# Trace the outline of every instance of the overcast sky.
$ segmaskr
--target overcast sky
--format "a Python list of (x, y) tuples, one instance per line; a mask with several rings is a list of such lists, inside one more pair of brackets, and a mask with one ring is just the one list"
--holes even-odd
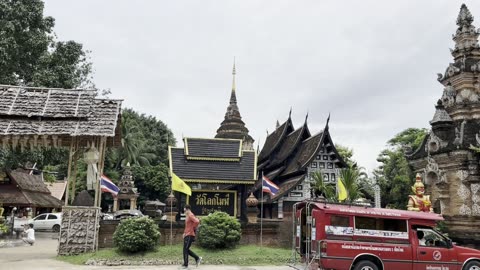
[[(74, 40), (83, 44), (90, 54), (95, 69), (94, 80), (99, 89), (110, 88), (112, 92), (111, 98), (124, 98), (124, 106), (156, 117), (164, 122), (173, 131), (180, 146), (182, 137), (213, 137), (225, 114), (231, 91), (233, 58), (236, 57), (237, 77), (237, 99), (241, 114), (251, 135), (262, 148), (267, 131), (273, 132), (277, 120), (286, 121), (291, 106), (294, 127), (302, 126), (307, 112), (310, 130), (313, 134), (323, 130), (327, 117), (331, 113), (330, 130), (335, 143), (353, 148), (355, 159), (370, 171), (377, 166), (376, 157), (394, 135), (409, 127), (428, 128), (435, 110), (434, 105), (442, 93), (444, 87), (436, 80), (438, 72), (443, 73), (452, 59), (449, 50), (454, 44), (451, 38), (456, 29), (455, 23), (462, 1), (443, 0), (359, 1), (242, 0), (192, 1), (46, 0), (45, 14), (56, 18), (55, 31), (59, 40)], [(480, 1), (464, 1), (476, 19), (474, 25), (480, 27)]]

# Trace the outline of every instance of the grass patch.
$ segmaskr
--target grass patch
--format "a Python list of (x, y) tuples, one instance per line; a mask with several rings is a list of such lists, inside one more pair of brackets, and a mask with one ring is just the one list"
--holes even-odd
[[(192, 250), (198, 255), (203, 257), (203, 263), (217, 265), (221, 264), (246, 266), (255, 265), (285, 265), (290, 258), (291, 254), (291, 250), (282, 248), (260, 247), (252, 245), (245, 245), (232, 249), (215, 251), (203, 249), (197, 246), (192, 247)], [(102, 249), (95, 253), (91, 253), (69, 256), (59, 256), (58, 259), (72, 264), (85, 264), (89, 259), (100, 260), (127, 260), (132, 262), (150, 260), (156, 260), (160, 259), (165, 261), (182, 263), (183, 245), (174, 245), (172, 246), (159, 246), (155, 251), (133, 254), (122, 253), (116, 249)], [(189, 259), (193, 262), (193, 258)]]

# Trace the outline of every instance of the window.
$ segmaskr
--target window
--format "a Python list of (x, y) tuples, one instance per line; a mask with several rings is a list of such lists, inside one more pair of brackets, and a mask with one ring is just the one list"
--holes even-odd
[(303, 186), (302, 185), (298, 185), (296, 189), (299, 190), (303, 190)]
[(336, 216), (332, 215), (330, 218), (330, 225), (334, 226), (349, 227), (350, 225), (349, 217), (347, 216)]
[(35, 218), (33, 219), (37, 221), (40, 220), (45, 220), (47, 216), (46, 214), (41, 214), (43, 215), (40, 215)]
[(320, 168), (323, 169), (325, 168), (325, 163), (324, 162), (320, 162), (319, 165)]
[(327, 168), (329, 169), (333, 169), (333, 163), (327, 163)]
[(323, 158), (323, 160), (328, 160), (328, 156), (326, 155), (324, 155)]
[(316, 158), (317, 160), (321, 160), (321, 155), (317, 155)]
[(328, 174), (324, 174), (324, 180), (328, 182), (329, 180), (329, 175)]
[[(448, 242), (445, 237), (444, 237), (435, 231), (431, 229), (427, 228), (418, 228), (417, 231), (417, 237), (419, 237), (419, 245), (429, 247), (448, 247)], [(420, 240), (420, 237), (423, 232), (423, 236)]]
[(386, 237), (396, 239), (408, 239), (407, 224), (406, 220), (390, 219), (377, 218), (367, 217), (355, 217), (355, 234), (361, 236), (369, 236)]
[(311, 165), (312, 168), (317, 168), (317, 162), (312, 162)]
[(333, 172), (331, 175), (331, 180), (334, 181), (336, 180), (336, 176)]
[(325, 149), (323, 147), (320, 149), (320, 153), (324, 153), (325, 151)]
[(58, 216), (52, 214), (48, 215), (48, 218), (46, 218), (50, 220), (57, 219), (57, 217)]

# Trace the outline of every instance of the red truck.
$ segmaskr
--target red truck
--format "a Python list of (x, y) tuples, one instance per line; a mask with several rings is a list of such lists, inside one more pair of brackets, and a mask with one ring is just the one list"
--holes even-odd
[(294, 211), (295, 249), (307, 262), (319, 269), (358, 270), (382, 270), (386, 269), (413, 270), (480, 270), (480, 250), (457, 246), (448, 238), (434, 229), (436, 223), (444, 219), (441, 215), (433, 213), (418, 212), (389, 209), (333, 204), (315, 201), (306, 201), (295, 204)]

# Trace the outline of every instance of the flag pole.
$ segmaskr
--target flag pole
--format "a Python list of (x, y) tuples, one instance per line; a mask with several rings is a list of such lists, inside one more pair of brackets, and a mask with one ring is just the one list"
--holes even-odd
[(262, 248), (263, 244), (263, 214), (264, 216), (263, 209), (263, 172), (262, 170), (261, 185), (261, 211), (260, 222), (261, 226), (260, 235), (260, 245)]
[[(173, 242), (173, 201), (170, 201), (170, 241), (170, 245), (172, 248)], [(169, 179), (170, 181), (171, 193), (169, 194), (173, 195), (172, 172), (171, 174), (171, 172), (172, 168), (170, 166), (169, 171)], [(167, 152), (169, 157), (171, 157), (171, 151), (169, 143), (169, 135), (167, 131), (167, 142), (166, 140), (167, 148)]]

